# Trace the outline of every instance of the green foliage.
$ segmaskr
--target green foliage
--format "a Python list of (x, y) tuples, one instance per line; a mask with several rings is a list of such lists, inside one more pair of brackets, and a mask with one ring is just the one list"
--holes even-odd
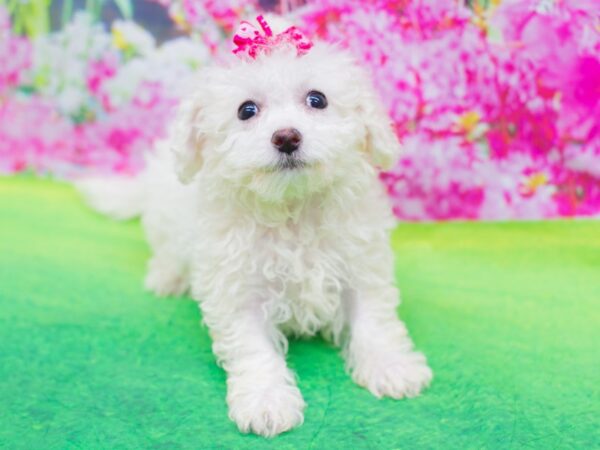
[(489, 0), (466, 0), (466, 5), (471, 8), (474, 8), (476, 5), (482, 9), (486, 9), (491, 6), (490, 5), (492, 2)]
[(125, 19), (131, 19), (133, 16), (133, 3), (129, 0), (114, 0), (114, 1), (120, 12)]
[(25, 34), (32, 37), (47, 33), (50, 27), (50, 10), (51, 0), (0, 0), (0, 5), (5, 6), (12, 17), (13, 28), (17, 34)]
[[(0, 0), (0, 5), (5, 6), (12, 18), (13, 28), (16, 33), (33, 37), (45, 34), (50, 31), (50, 18), (51, 0)], [(85, 9), (96, 20), (100, 20), (102, 11), (108, 0), (86, 0)], [(132, 0), (113, 0), (122, 17), (129, 20), (133, 18), (134, 8)], [(63, 0), (62, 5), (62, 10), (60, 15), (62, 27), (71, 20), (74, 10), (73, 0)]]
[[(96, 20), (100, 20), (101, 13), (104, 6), (107, 2), (107, 0), (86, 0), (86, 9)], [(133, 4), (131, 0), (114, 0), (115, 4), (119, 10), (120, 14), (126, 19), (131, 19), (133, 16)], [(68, 0), (69, 3), (73, 0)]]

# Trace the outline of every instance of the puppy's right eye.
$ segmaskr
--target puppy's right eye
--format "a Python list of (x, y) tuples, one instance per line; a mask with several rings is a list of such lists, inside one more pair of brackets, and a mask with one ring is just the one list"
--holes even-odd
[(238, 118), (243, 121), (247, 120), (259, 113), (259, 107), (252, 101), (247, 101), (242, 103), (238, 109)]

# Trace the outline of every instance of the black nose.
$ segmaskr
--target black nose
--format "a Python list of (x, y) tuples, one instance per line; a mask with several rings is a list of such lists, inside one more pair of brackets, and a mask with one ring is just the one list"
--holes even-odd
[(298, 149), (302, 140), (302, 135), (297, 129), (293, 128), (287, 128), (285, 129), (277, 130), (272, 136), (271, 142), (278, 151), (283, 153), (290, 154)]

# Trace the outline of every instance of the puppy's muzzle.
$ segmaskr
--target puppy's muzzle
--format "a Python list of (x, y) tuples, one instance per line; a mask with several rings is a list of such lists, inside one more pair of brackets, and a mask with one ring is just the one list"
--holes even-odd
[(289, 155), (296, 151), (300, 146), (302, 139), (302, 135), (297, 129), (293, 128), (287, 128), (285, 129), (277, 130), (272, 136), (271, 141), (274, 147), (280, 152)]

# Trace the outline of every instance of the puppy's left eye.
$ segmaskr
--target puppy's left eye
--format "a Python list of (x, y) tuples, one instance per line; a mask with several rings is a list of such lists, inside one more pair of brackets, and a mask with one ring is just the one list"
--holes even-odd
[(310, 107), (318, 109), (324, 109), (328, 106), (328, 102), (326, 96), (322, 93), (318, 91), (310, 91), (307, 95), (306, 100), (306, 104)]

